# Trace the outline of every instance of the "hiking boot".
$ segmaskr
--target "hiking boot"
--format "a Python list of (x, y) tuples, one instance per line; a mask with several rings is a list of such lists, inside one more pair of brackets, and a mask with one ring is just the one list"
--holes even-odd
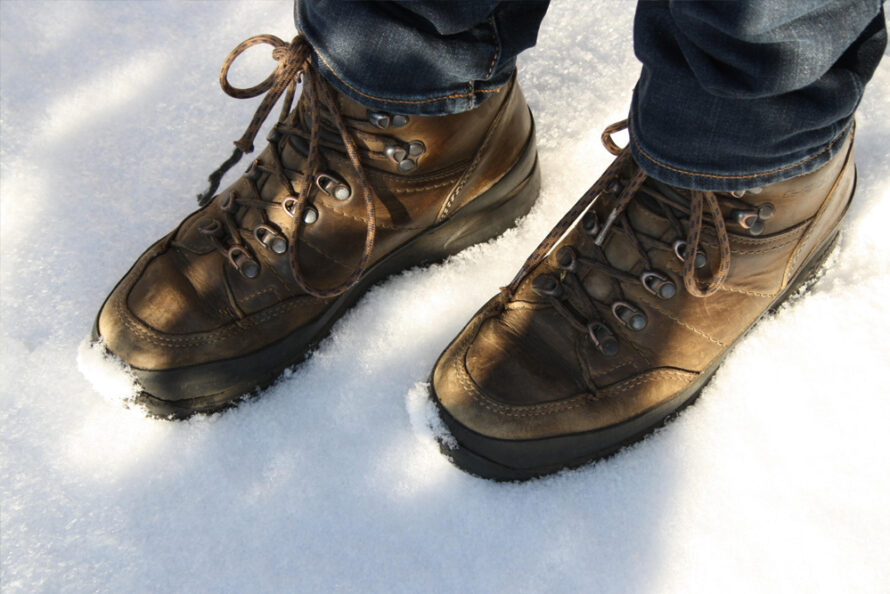
[[(273, 36), (257, 36), (242, 43), (226, 58), (220, 78), (224, 91), (241, 99), (268, 92), (231, 158), (211, 177), (211, 188), (200, 198), (201, 208), (186, 218), (175, 230), (147, 249), (105, 301), (94, 327), (94, 337), (131, 368), (142, 389), (136, 400), (155, 415), (176, 418), (222, 409), (259, 387), (272, 383), (285, 369), (299, 362), (328, 332), (334, 322), (374, 283), (407, 268), (438, 260), (503, 232), (530, 209), (540, 187), (532, 118), (515, 77), (472, 111), (440, 117), (407, 116), (366, 109), (331, 88), (311, 65), (309, 45), (299, 36), (289, 44)], [(259, 43), (271, 44), (279, 67), (267, 81), (251, 89), (233, 89), (226, 80), (229, 65), (242, 51)], [(283, 114), (270, 133), (268, 146), (233, 185), (216, 194), (220, 178), (251, 146), (264, 117), (284, 93)], [(293, 111), (289, 107), (301, 79), (303, 93)]]
[(836, 242), (839, 226), (851, 200), (855, 183), (851, 131), (842, 141), (836, 156), (816, 172), (743, 193), (714, 193), (677, 189), (647, 177), (633, 160), (628, 149), (616, 148), (609, 135), (627, 125), (625, 121), (607, 129), (603, 142), (618, 157), (529, 258), (512, 283), (480, 309), (440, 357), (432, 373), (431, 393), (454, 440), (443, 439), (442, 449), (456, 465), (475, 475), (500, 480), (528, 479), (601, 458), (642, 437), (695, 399), (732, 347), (767, 312), (775, 309), (814, 275)]

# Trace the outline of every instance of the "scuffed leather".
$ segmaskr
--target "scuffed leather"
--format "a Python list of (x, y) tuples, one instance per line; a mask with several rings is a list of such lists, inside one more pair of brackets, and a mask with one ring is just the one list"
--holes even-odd
[[(560, 276), (555, 257), (560, 245), (574, 245), (581, 254), (593, 240), (577, 225), (543, 262), (528, 274), (509, 299), (504, 292), (493, 298), (476, 314), (440, 357), (432, 376), (434, 394), (455, 421), (486, 437), (513, 440), (537, 439), (596, 430), (621, 423), (678, 396), (704, 374), (711, 373), (727, 351), (786, 288), (803, 265), (836, 229), (851, 200), (855, 176), (851, 131), (836, 157), (818, 171), (764, 188), (759, 194), (744, 197), (753, 206), (771, 202), (777, 209), (761, 236), (751, 236), (730, 224), (731, 268), (725, 283), (715, 295), (699, 299), (682, 290), (682, 264), (669, 250), (648, 249), (654, 268), (667, 272), (679, 287), (676, 296), (662, 301), (644, 289), (641, 282), (620, 282), (625, 298), (639, 306), (648, 315), (648, 325), (636, 333), (618, 323), (612, 325), (619, 343), (618, 353), (608, 358), (597, 350), (585, 333), (576, 329), (531, 287), (535, 276), (548, 273)], [(623, 234), (612, 232), (603, 246), (612, 264), (636, 275), (642, 274), (644, 265)], [(635, 228), (669, 241), (670, 223), (632, 201), (627, 212)], [(581, 279), (588, 294), (604, 301), (615, 298), (613, 287), (602, 273), (591, 272)], [(712, 262), (717, 256), (718, 243), (711, 227), (706, 225), (701, 244)], [(612, 207), (608, 200), (598, 200), (593, 207), (604, 221)]]
[[(110, 294), (99, 314), (97, 328), (108, 349), (129, 365), (146, 370), (162, 370), (222, 360), (255, 351), (280, 339), (319, 317), (332, 302), (304, 294), (293, 278), (286, 256), (264, 248), (248, 231), (261, 222), (258, 209), (243, 212), (242, 237), (261, 266), (258, 278), (245, 279), (197, 228), (202, 218), (220, 218), (221, 198), (231, 191), (246, 193), (247, 181), (242, 177), (201, 209), (188, 216), (179, 227), (146, 251)], [(367, 109), (341, 95), (337, 97), (343, 116), (368, 123), (355, 123), (357, 144), (369, 181), (376, 191), (377, 235), (371, 258), (372, 264), (422, 232), (455, 213), (504, 176), (519, 157), (531, 136), (531, 115), (514, 76), (511, 82), (471, 112), (439, 117), (412, 116), (404, 127), (380, 130), (367, 121)], [(315, 189), (311, 200), (319, 214), (317, 222), (301, 227), (299, 253), (302, 272), (315, 287), (332, 287), (346, 279), (359, 261), (368, 224), (365, 206), (358, 197), (356, 174), (336, 137), (323, 137), (325, 168), (352, 187), (353, 197), (341, 202)], [(404, 142), (421, 140), (427, 149), (410, 174), (399, 173), (396, 163), (370, 153), (383, 150), (382, 135)], [(281, 149), (287, 169), (304, 170), (306, 157), (289, 144)], [(270, 221), (289, 235), (295, 223), (282, 209), (266, 211)], [(280, 201), (288, 192), (281, 183), (261, 183), (263, 200)], [(297, 105), (297, 117), (307, 117), (304, 100)], [(267, 158), (269, 147), (257, 159)]]

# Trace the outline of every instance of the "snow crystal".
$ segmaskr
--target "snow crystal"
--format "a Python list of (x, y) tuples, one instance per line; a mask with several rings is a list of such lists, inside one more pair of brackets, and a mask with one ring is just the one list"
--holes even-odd
[(408, 392), (406, 396), (406, 406), (412, 428), (420, 440), (429, 444), (436, 444), (440, 443), (453, 447), (458, 444), (450, 433), (438, 413), (437, 408), (431, 398), (429, 382), (418, 382)]
[(81, 343), (78, 348), (76, 361), (78, 369), (90, 383), (95, 391), (107, 400), (121, 404), (126, 404), (134, 400), (139, 390), (136, 379), (132, 372), (127, 365), (108, 351), (103, 341), (92, 342), (88, 336)]

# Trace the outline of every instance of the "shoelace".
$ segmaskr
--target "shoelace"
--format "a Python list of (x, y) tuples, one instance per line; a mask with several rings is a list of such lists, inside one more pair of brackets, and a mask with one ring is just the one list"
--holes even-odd
[[(366, 270), (375, 244), (376, 230), (375, 193), (367, 179), (354, 138), (331, 91), (310, 64), (311, 46), (299, 35), (288, 43), (273, 35), (257, 35), (246, 40), (234, 48), (224, 60), (220, 73), (220, 85), (227, 94), (238, 99), (252, 98), (266, 93), (243, 136), (235, 142), (235, 152), (209, 176), (210, 187), (198, 197), (199, 205), (204, 206), (213, 198), (223, 176), (245, 154), (253, 151), (253, 142), (260, 128), (281, 96), (285, 95), (280, 116), (269, 137), (273, 162), (269, 164), (254, 162), (246, 175), (251, 184), (252, 196), (227, 195), (221, 204), (226, 219), (221, 223), (215, 219), (206, 219), (200, 229), (246, 278), (255, 277), (259, 271), (258, 263), (251, 258), (247, 247), (241, 240), (234, 214), (242, 207), (262, 209), (283, 208), (296, 221), (289, 240), (290, 267), (294, 279), (304, 292), (319, 298), (337, 297), (354, 285)], [(367, 214), (367, 228), (363, 250), (357, 266), (346, 280), (333, 288), (322, 290), (312, 287), (304, 277), (299, 265), (298, 240), (310, 191), (317, 178), (321, 161), (320, 146), (323, 107), (337, 131), (358, 179)], [(298, 121), (286, 125), (299, 81), (307, 98), (307, 118), (310, 122), (307, 165), (296, 188), (287, 175), (277, 143), (283, 135), (305, 136), (307, 132)], [(244, 89), (233, 87), (227, 78), (230, 67), (238, 56), (249, 48), (259, 44), (271, 44), (277, 65), (273, 73), (258, 85)], [(291, 194), (281, 202), (268, 202), (261, 199), (257, 181), (262, 173), (271, 173)], [(253, 230), (256, 239), (280, 255), (287, 250), (287, 244), (263, 215), (264, 223)], [(227, 247), (222, 238), (230, 239), (235, 244)]]
[[(627, 119), (606, 128), (601, 139), (607, 150), (617, 157), (592, 187), (576, 202), (532, 253), (509, 285), (501, 290), (511, 297), (523, 279), (549, 255), (557, 243), (580, 217), (583, 230), (593, 238), (594, 249), (591, 255), (581, 255), (573, 246), (565, 245), (555, 255), (561, 275), (541, 274), (533, 280), (533, 287), (536, 292), (549, 298), (551, 305), (576, 328), (589, 334), (592, 341), (605, 355), (617, 353), (617, 342), (611, 329), (598, 313), (605, 307), (631, 330), (642, 330), (648, 322), (644, 312), (623, 297), (621, 282), (641, 282), (649, 292), (663, 299), (670, 299), (677, 291), (669, 276), (654, 269), (643, 242), (672, 250), (683, 263), (683, 283), (688, 293), (701, 298), (713, 295), (723, 286), (730, 269), (730, 241), (720, 203), (724, 201), (736, 209), (738, 223), (755, 235), (762, 231), (762, 222), (752, 230), (752, 224), (757, 223), (757, 211), (736, 197), (701, 191), (680, 192), (647, 176), (634, 162), (628, 148), (619, 148), (612, 139), (612, 134), (627, 128)], [(683, 219), (688, 219), (685, 239), (668, 244), (633, 227), (625, 209), (635, 199), (643, 199), (669, 222), (677, 237), (684, 237)], [(622, 232), (644, 262), (646, 269), (640, 277), (615, 267), (607, 259), (603, 246), (610, 233)], [(600, 303), (587, 292), (577, 274), (581, 268), (592, 269), (612, 279), (619, 298), (611, 303)], [(714, 228), (719, 250), (717, 269), (711, 280), (705, 283), (697, 276), (697, 270), (707, 267), (706, 255), (699, 245), (705, 221)], [(591, 208), (596, 198), (609, 193), (617, 199), (603, 224)], [(772, 215), (772, 210), (764, 210), (761, 215), (764, 220)]]

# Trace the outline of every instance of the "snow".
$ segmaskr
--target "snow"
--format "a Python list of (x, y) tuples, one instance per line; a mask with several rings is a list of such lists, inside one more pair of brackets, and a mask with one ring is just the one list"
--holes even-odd
[[(439, 454), (432, 435), (441, 429), (422, 393), (436, 356), (478, 307), (512, 276), (526, 255), (610, 161), (598, 140), (602, 127), (624, 116), (637, 69), (630, 42), (633, 2), (553, 3), (537, 47), (520, 58), (522, 84), (537, 117), (544, 185), (540, 202), (516, 230), (431, 268), (406, 272), (373, 289), (335, 328), (311, 359), (256, 399), (230, 412), (177, 423), (153, 420), (119, 402), (132, 391), (132, 381), (82, 343), (105, 296), (142, 250), (194, 208), (193, 198), (247, 124), (256, 104), (227, 98), (217, 87), (218, 66), (231, 48), (252, 34), (294, 35), (289, 2), (5, 2), (0, 3), (2, 50), (0, 296), (2, 303), (2, 394), (0, 404), (0, 549), (3, 592), (269, 592), (273, 591), (452, 592), (885, 592), (890, 590), (890, 391), (885, 376), (890, 358), (890, 247), (885, 229), (890, 216), (890, 60), (880, 67), (858, 114), (859, 187), (839, 251), (820, 284), (756, 328), (734, 352), (698, 401), (673, 424), (603, 463), (524, 484), (495, 484), (464, 475)], [(256, 53), (233, 72), (233, 84), (245, 86), (266, 77), (266, 54)]]

